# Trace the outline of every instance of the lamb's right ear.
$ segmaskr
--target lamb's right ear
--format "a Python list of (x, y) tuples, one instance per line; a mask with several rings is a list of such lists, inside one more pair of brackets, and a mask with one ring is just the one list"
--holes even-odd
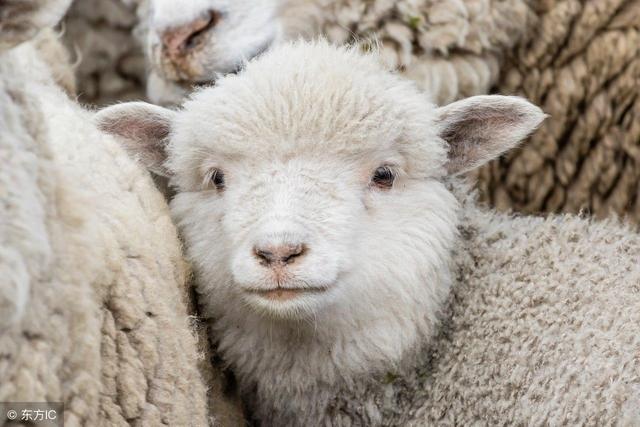
[(100, 130), (115, 136), (130, 155), (143, 163), (147, 169), (161, 176), (169, 177), (170, 173), (164, 165), (167, 157), (166, 149), (173, 119), (176, 113), (171, 110), (143, 102), (129, 102), (107, 107), (95, 114), (94, 120)]

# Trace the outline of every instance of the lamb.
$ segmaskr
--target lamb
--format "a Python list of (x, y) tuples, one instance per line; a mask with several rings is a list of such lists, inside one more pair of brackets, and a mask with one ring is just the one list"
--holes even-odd
[[(93, 113), (83, 110), (60, 89), (50, 68), (42, 56), (43, 40), (53, 34), (47, 29), (34, 30), (35, 39), (28, 39), (33, 29), (30, 25), (26, 34), (0, 33), (3, 46), (7, 36), (25, 41), (0, 53), (0, 228), (0, 402), (64, 402), (64, 425), (203, 425), (223, 417), (224, 413), (209, 414), (226, 404), (216, 387), (221, 377), (214, 375), (206, 385), (203, 378), (212, 368), (198, 370), (209, 362), (200, 360), (207, 341), (197, 342), (187, 313), (188, 269), (181, 253), (181, 248), (165, 202), (145, 171), (128, 158), (127, 154), (111, 136), (101, 133), (92, 123)], [(10, 2), (0, 4), (0, 16), (17, 16), (5, 11), (16, 5)], [(19, 22), (36, 22), (26, 14)], [(41, 2), (47, 8), (61, 2)], [(40, 17), (40, 10), (27, 10)]]
[[(218, 79), (216, 86), (198, 91), (177, 111), (142, 103), (125, 103), (102, 110), (95, 118), (101, 129), (119, 137), (124, 147), (154, 172), (169, 177), (177, 192), (170, 206), (196, 273), (197, 290), (220, 355), (233, 369), (252, 417), (262, 425), (397, 425), (435, 423), (540, 424), (578, 421), (608, 424), (632, 420), (640, 397), (640, 340), (637, 335), (640, 237), (624, 226), (569, 217), (543, 219), (515, 218), (479, 210), (458, 175), (480, 166), (514, 146), (538, 126), (545, 117), (541, 110), (520, 98), (481, 95), (436, 109), (414, 84), (382, 69), (377, 58), (323, 42), (289, 44), (264, 54), (238, 74)], [(602, 302), (617, 308), (617, 315), (603, 309)]]

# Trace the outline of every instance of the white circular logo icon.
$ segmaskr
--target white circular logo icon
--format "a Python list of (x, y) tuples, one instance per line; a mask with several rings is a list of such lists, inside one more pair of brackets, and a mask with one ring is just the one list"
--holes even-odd
[(18, 414), (17, 413), (15, 410), (9, 410), (7, 413), (7, 418), (10, 420), (14, 420), (16, 419)]

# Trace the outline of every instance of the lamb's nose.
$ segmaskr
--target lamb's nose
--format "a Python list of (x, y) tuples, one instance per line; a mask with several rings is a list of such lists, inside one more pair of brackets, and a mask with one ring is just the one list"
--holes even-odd
[(304, 255), (307, 251), (306, 245), (300, 243), (298, 244), (261, 245), (254, 246), (253, 253), (262, 265), (267, 266), (290, 264)]
[(161, 36), (161, 40), (166, 54), (172, 59), (180, 58), (186, 55), (204, 40), (206, 32), (212, 29), (217, 24), (220, 19), (220, 14), (215, 11), (211, 11), (206, 15), (198, 18), (186, 24), (171, 28), (165, 31)]

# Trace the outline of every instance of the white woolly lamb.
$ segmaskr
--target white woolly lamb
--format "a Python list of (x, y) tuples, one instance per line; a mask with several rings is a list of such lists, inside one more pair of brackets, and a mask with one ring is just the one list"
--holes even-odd
[[(435, 109), (412, 83), (381, 70), (375, 58), (320, 43), (289, 45), (252, 62), (239, 75), (222, 78), (215, 87), (199, 91), (177, 112), (142, 103), (121, 104), (101, 111), (96, 118), (102, 129), (120, 136), (126, 148), (156, 172), (170, 177), (178, 192), (171, 205), (196, 271), (200, 300), (212, 321), (212, 333), (222, 357), (233, 367), (252, 415), (264, 425), (380, 425), (433, 422), (501, 422), (501, 411), (516, 423), (572, 420), (610, 423), (621, 418), (633, 403), (640, 346), (634, 330), (640, 304), (634, 292), (640, 274), (633, 258), (639, 247), (637, 234), (612, 243), (601, 237), (630, 235), (628, 229), (567, 218), (566, 233), (556, 230), (564, 221), (514, 220), (479, 213), (453, 176), (498, 156), (532, 131), (544, 117), (540, 110), (520, 98), (481, 96)], [(538, 340), (535, 334), (538, 323), (564, 308), (582, 316), (551, 324), (555, 331)], [(522, 323), (509, 310), (512, 295), (539, 311), (527, 311), (534, 320)], [(617, 303), (623, 320), (599, 316), (598, 294), (604, 301)], [(546, 279), (561, 298), (543, 295), (523, 284)], [(600, 345), (611, 358), (604, 365), (598, 355), (584, 352), (581, 346)], [(537, 239), (532, 243), (518, 242), (519, 227)], [(586, 257), (598, 241), (607, 257)], [(464, 356), (486, 352), (488, 366)], [(500, 371), (501, 365), (523, 375), (515, 379)], [(591, 279), (615, 284), (601, 291)], [(601, 373), (602, 366), (632, 370)], [(529, 252), (533, 246), (543, 255), (539, 261)], [(574, 348), (581, 359), (573, 360), (566, 352)], [(611, 336), (600, 324), (610, 318)], [(486, 387), (474, 386), (477, 377), (486, 380)], [(453, 301), (445, 304), (455, 281)], [(438, 327), (440, 317), (447, 319), (444, 330)], [(511, 338), (520, 348), (504, 345)], [(492, 330), (508, 324), (504, 333)]]

